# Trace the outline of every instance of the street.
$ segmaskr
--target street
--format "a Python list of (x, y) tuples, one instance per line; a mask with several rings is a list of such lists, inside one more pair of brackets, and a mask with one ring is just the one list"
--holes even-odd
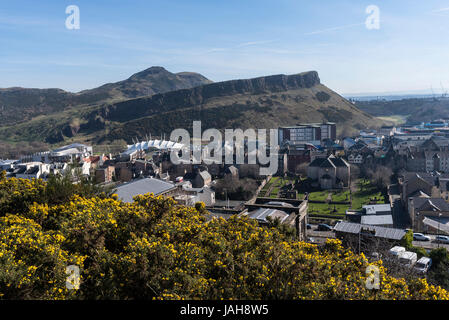
[(443, 244), (441, 243), (439, 244), (435, 242), (436, 235), (424, 234), (427, 236), (432, 240), (430, 241), (413, 241), (412, 244), (417, 247), (421, 247), (425, 249), (434, 249), (439, 247), (443, 247), (449, 250), (449, 244)]

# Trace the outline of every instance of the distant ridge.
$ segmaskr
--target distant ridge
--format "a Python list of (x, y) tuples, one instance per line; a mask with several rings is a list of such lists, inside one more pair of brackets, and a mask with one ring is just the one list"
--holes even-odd
[(121, 100), (151, 95), (181, 89), (189, 88), (204, 84), (213, 83), (205, 77), (197, 73), (189, 72), (184, 72), (176, 74), (172, 73), (161, 67), (151, 67), (147, 69), (137, 73), (125, 80), (113, 83), (106, 84), (97, 88), (82, 91), (78, 93), (73, 93), (58, 89), (42, 89), (12, 88), (0, 89), (0, 125), (26, 121), (36, 116), (49, 114), (62, 111), (73, 106), (86, 105), (92, 105)]

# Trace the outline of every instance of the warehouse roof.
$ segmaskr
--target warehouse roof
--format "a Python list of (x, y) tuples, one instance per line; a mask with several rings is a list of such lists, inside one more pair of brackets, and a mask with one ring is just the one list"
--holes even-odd
[(115, 193), (117, 194), (119, 199), (125, 202), (133, 203), (133, 197), (137, 195), (141, 195), (149, 193), (153, 193), (155, 195), (159, 195), (167, 192), (177, 187), (174, 184), (157, 179), (153, 178), (146, 178), (134, 181), (118, 186)]
[(363, 228), (367, 228), (373, 231), (375, 237), (383, 238), (393, 240), (401, 240), (405, 235), (407, 231), (403, 229), (387, 228), (388, 227), (371, 226), (354, 223), (346, 222), (343, 221), (338, 223), (334, 228), (334, 231), (339, 232), (355, 234), (359, 234)]

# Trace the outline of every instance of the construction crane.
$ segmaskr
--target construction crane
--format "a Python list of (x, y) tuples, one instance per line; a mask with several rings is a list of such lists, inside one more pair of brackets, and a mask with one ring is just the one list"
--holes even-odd
[(437, 97), (436, 99), (434, 91), (433, 88), (433, 87), (431, 84), (431, 88), (432, 96), (434, 101), (437, 101)]
[(442, 81), (440, 81), (440, 83), (442, 91), (442, 98), (446, 98), (448, 94), (444, 87), (443, 86)]

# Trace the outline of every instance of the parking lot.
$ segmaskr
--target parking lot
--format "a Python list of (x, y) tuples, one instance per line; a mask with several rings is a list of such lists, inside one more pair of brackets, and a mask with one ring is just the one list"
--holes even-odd
[(413, 243), (412, 244), (417, 247), (421, 247), (425, 249), (434, 249), (440, 247), (440, 248), (443, 247), (449, 250), (449, 244), (445, 244), (439, 243), (439, 244), (435, 242), (435, 239), (437, 235), (433, 235), (425, 234), (432, 240), (428, 241), (413, 241)]
[(318, 225), (311, 225), (312, 227), (312, 229), (308, 229), (307, 232), (307, 237), (309, 238), (313, 238), (314, 241), (311, 242), (315, 243), (325, 243), (326, 239), (331, 238), (335, 238), (335, 235), (333, 231), (318, 231), (317, 229)]

